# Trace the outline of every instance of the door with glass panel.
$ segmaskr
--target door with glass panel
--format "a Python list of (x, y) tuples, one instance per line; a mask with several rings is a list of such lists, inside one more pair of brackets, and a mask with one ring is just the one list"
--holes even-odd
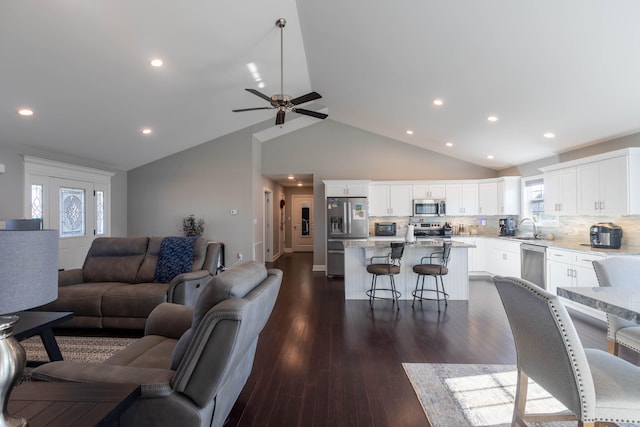
[(51, 178), (49, 193), (49, 227), (59, 230), (59, 262), (60, 268), (68, 269), (81, 267), (91, 244), (97, 232), (96, 210), (96, 199), (94, 195), (94, 183), (56, 178)]

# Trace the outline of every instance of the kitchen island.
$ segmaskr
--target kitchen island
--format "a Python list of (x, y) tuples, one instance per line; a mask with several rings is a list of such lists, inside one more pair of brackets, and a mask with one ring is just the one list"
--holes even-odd
[[(395, 240), (383, 241), (366, 240), (368, 241), (344, 241), (344, 258), (345, 268), (344, 275), (346, 299), (369, 299), (365, 292), (370, 289), (372, 277), (366, 270), (369, 260), (373, 256), (386, 256), (390, 251), (390, 243)], [(442, 251), (443, 239), (436, 238), (419, 239), (414, 243), (406, 243), (401, 265), (401, 271), (395, 278), (396, 289), (401, 293), (400, 299), (414, 299), (411, 293), (415, 288), (417, 276), (412, 269), (415, 264), (419, 264), (422, 257)], [(450, 300), (469, 300), (468, 249), (476, 246), (462, 242), (454, 241), (452, 247), (448, 265), (449, 272), (444, 278), (444, 284)], [(378, 283), (380, 287), (388, 287), (388, 277), (378, 277)], [(434, 285), (434, 279), (427, 277), (425, 281), (425, 287)]]

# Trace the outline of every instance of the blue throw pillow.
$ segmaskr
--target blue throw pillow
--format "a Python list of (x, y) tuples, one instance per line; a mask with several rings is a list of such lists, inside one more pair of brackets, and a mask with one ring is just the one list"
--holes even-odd
[(193, 260), (193, 248), (197, 237), (166, 237), (161, 242), (159, 254), (154, 276), (154, 282), (163, 283), (169, 283), (173, 278), (182, 273), (191, 272)]

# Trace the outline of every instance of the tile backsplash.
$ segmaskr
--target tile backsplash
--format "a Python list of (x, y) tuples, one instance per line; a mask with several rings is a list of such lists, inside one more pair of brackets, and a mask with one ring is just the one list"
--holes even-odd
[[(542, 235), (553, 234), (555, 239), (575, 243), (589, 243), (589, 230), (592, 225), (601, 222), (611, 222), (623, 228), (623, 245), (640, 245), (640, 214), (632, 216), (618, 216), (614, 217), (598, 216), (561, 216), (556, 223), (539, 225), (538, 230)], [(466, 232), (470, 233), (474, 231), (479, 235), (488, 236), (498, 236), (498, 220), (505, 216), (471, 216), (459, 217), (447, 216), (424, 220), (430, 222), (449, 222), (458, 226), (463, 225)], [(397, 222), (397, 236), (405, 236), (410, 217), (371, 217), (369, 225), (370, 235), (374, 235), (374, 222)], [(531, 226), (525, 222), (520, 231), (524, 233), (531, 232)], [(520, 218), (517, 216), (512, 216), (518, 225)]]

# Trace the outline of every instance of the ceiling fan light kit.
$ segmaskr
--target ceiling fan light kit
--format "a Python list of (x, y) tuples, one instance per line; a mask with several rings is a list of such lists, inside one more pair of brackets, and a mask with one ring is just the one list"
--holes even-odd
[(304, 95), (294, 98), (284, 93), (284, 85), (283, 70), (284, 66), (283, 53), (283, 30), (286, 24), (285, 18), (281, 18), (276, 21), (276, 26), (280, 28), (281, 42), (281, 74), (280, 94), (275, 94), (270, 97), (255, 89), (247, 88), (245, 90), (265, 100), (270, 103), (270, 107), (260, 107), (240, 109), (234, 109), (233, 112), (239, 112), (270, 109), (277, 109), (275, 125), (283, 125), (285, 121), (285, 115), (287, 111), (291, 111), (300, 114), (309, 116), (320, 119), (326, 119), (329, 115), (302, 108), (296, 108), (297, 105), (306, 103), (315, 100), (320, 99), (321, 95), (314, 91)]

